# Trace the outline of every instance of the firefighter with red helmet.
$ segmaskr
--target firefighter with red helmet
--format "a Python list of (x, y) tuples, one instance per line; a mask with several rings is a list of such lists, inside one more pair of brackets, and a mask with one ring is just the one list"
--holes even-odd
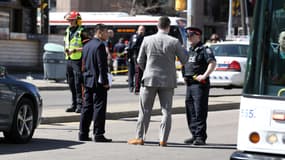
[(66, 112), (74, 112), (79, 113), (81, 112), (82, 104), (82, 75), (81, 71), (82, 63), (82, 50), (83, 46), (89, 39), (87, 33), (84, 29), (81, 24), (81, 17), (79, 13), (80, 12), (72, 11), (63, 17), (71, 24), (67, 27), (64, 39), (65, 54), (65, 58), (67, 61), (67, 81), (72, 94), (72, 104), (68, 109), (67, 107)]

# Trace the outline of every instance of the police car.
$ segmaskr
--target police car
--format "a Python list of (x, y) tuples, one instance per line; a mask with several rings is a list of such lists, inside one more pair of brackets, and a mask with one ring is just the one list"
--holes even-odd
[(214, 53), (217, 63), (215, 70), (211, 73), (210, 77), (211, 87), (221, 87), (226, 88), (241, 87), (243, 86), (246, 68), (247, 58), (247, 54), (249, 47), (249, 41), (227, 41), (223, 42), (217, 43), (210, 45)]

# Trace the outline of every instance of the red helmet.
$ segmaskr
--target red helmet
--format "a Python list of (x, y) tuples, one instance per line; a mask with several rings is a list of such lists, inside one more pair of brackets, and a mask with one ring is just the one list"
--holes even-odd
[(81, 19), (81, 17), (79, 13), (80, 12), (72, 11), (71, 12), (67, 14), (65, 18), (68, 20), (74, 20)]

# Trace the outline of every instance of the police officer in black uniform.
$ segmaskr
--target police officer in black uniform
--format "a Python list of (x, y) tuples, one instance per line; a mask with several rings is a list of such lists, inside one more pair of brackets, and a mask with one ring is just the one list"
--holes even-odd
[(189, 50), (189, 57), (188, 62), (184, 65), (183, 70), (183, 76), (187, 85), (185, 105), (186, 105), (186, 113), (188, 125), (189, 129), (192, 134), (192, 138), (184, 140), (185, 144), (201, 145), (205, 145), (207, 137), (206, 130), (207, 126), (206, 121), (207, 121), (208, 105), (208, 99), (210, 86), (209, 77), (210, 74), (214, 69), (216, 65), (216, 61), (213, 53), (211, 49), (203, 45), (201, 38), (202, 32), (199, 28), (193, 27), (187, 27), (186, 29), (189, 42), (191, 46)]
[(128, 65), (128, 75), (129, 91), (132, 92), (135, 88), (135, 94), (138, 94), (140, 89), (140, 85), (143, 72), (140, 68), (136, 61), (139, 51), (140, 47), (144, 37), (145, 31), (145, 27), (141, 25), (141, 26), (138, 27), (137, 31), (130, 39), (127, 47)]

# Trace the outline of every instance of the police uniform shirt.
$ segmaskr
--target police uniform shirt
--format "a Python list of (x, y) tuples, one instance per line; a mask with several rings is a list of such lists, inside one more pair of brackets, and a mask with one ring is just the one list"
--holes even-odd
[(189, 50), (189, 58), (187, 63), (185, 64), (184, 69), (184, 77), (191, 77), (195, 75), (199, 75), (204, 73), (207, 69), (208, 65), (210, 61), (216, 61), (212, 50), (210, 48), (203, 45), (202, 42), (200, 42), (193, 48), (192, 46)]
[(136, 58), (139, 50), (140, 48), (140, 46), (143, 40), (144, 36), (140, 35), (138, 35), (137, 33), (135, 34), (131, 37), (129, 47), (128, 46), (129, 50), (133, 53), (131, 53), (134, 58)]

